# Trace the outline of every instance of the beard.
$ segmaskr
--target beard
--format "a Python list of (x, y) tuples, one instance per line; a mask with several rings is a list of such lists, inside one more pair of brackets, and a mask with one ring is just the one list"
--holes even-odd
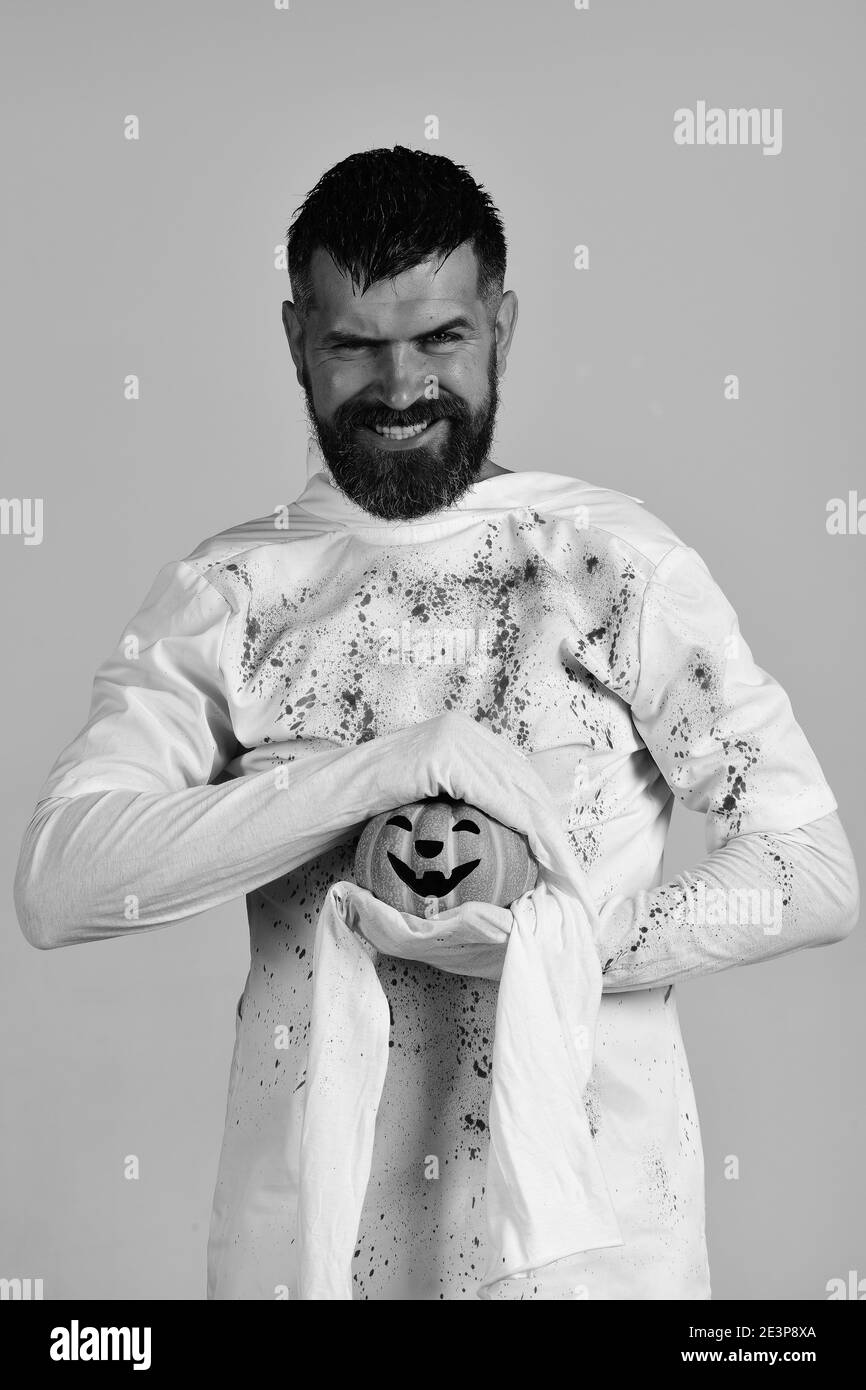
[[(302, 372), (308, 419), (335, 483), (350, 500), (374, 516), (388, 520), (411, 520), (451, 506), (472, 487), (484, 464), (492, 440), (499, 400), (495, 353), (492, 348), (488, 362), (487, 399), (474, 413), (462, 400), (449, 394), (433, 399), (422, 398), (404, 412), (395, 412), (378, 403), (359, 404), (351, 402), (337, 410), (332, 422), (321, 421), (316, 415), (306, 363)], [(428, 426), (440, 419), (448, 420), (441, 445), (427, 446), (420, 442), (405, 451), (380, 449), (374, 444), (366, 445), (356, 431), (358, 425), (409, 425), (427, 422)]]

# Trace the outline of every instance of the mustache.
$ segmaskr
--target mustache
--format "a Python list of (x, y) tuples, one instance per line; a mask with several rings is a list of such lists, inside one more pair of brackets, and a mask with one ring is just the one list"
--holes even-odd
[(438, 401), (433, 408), (427, 402), (402, 412), (384, 410), (372, 411), (368, 409), (359, 409), (346, 414), (337, 425), (338, 430), (349, 430), (362, 425), (372, 428), (378, 425), (382, 427), (409, 427), (420, 424), (430, 425), (441, 419), (467, 420), (469, 412), (457, 405), (445, 407)]

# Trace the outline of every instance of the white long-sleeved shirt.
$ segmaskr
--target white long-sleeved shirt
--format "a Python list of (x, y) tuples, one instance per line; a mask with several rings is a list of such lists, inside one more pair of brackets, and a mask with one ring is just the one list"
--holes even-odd
[[(709, 1298), (702, 1165), (697, 1111), (671, 985), (679, 979), (842, 938), (857, 919), (857, 880), (833, 795), (780, 687), (754, 663), (731, 608), (698, 555), (633, 499), (550, 472), (504, 473), (479, 482), (453, 507), (411, 523), (378, 521), (348, 500), (319, 470), (292, 507), (219, 534), (164, 569), (96, 677), (89, 721), (51, 769), (23, 843), (15, 893), (23, 931), (43, 947), (156, 928), (247, 893), (252, 964), (240, 1003), (208, 1253), (209, 1298), (290, 1298), (297, 1294), (295, 1222), (313, 931), (328, 884), (351, 875), (356, 836), (367, 816), (435, 790), (412, 760), (411, 729), (446, 710), (463, 710), (528, 755), (550, 791), (600, 910), (604, 987), (588, 1101), (596, 1142), (625, 1245), (592, 1253), (564, 1285), (554, 1270), (526, 1283), (525, 1298)], [(357, 1298), (471, 1298), (483, 1261), (483, 1202), (495, 982), (383, 957), (377, 967), (392, 1010), (392, 1045), (356, 1259)], [(662, 856), (674, 796), (705, 817), (708, 858), (692, 872), (663, 883)]]

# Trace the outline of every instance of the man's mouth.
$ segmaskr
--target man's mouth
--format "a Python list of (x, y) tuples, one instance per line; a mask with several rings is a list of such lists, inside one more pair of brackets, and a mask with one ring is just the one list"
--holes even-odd
[(405, 426), (362, 425), (358, 427), (362, 433), (376, 443), (378, 447), (388, 449), (415, 448), (415, 442), (428, 437), (432, 440), (437, 439), (447, 427), (447, 420), (443, 417), (434, 420)]
[(382, 435), (387, 438), (395, 438), (399, 439), (412, 437), (426, 430), (430, 422), (422, 422), (414, 425), (404, 426), (385, 426), (376, 424), (373, 427), (377, 433)]

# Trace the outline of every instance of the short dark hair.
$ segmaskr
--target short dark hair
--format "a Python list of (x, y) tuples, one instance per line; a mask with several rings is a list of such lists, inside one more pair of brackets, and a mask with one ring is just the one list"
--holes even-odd
[(310, 265), (315, 248), (324, 248), (340, 271), (349, 275), (362, 294), (375, 282), (394, 277), (436, 254), (444, 261), (463, 242), (471, 242), (478, 264), (478, 293), (490, 308), (503, 291), (506, 265), (506, 242), (501, 217), (488, 194), (463, 167), (446, 157), (397, 145), (391, 150), (383, 148), (352, 154), (328, 170), (307, 195), (287, 232), (288, 270), (296, 307), (302, 320), (314, 305)]

